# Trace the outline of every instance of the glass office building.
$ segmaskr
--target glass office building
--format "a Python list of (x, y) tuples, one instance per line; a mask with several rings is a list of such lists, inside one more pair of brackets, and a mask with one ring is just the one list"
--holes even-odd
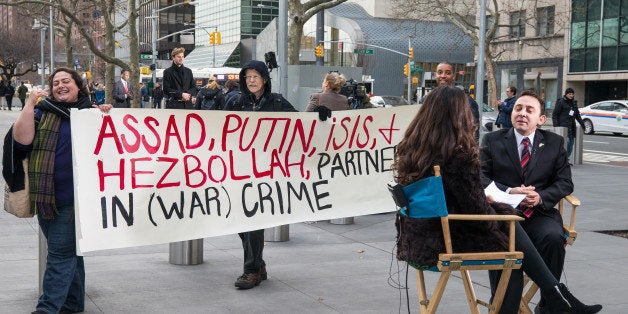
[(628, 1), (623, 0), (574, 0), (572, 6), (571, 32), (570, 45), (569, 72), (613, 71), (620, 70), (628, 70)]
[[(194, 67), (215, 66), (226, 66), (239, 67), (241, 62), (243, 50), (242, 41), (250, 38), (255, 39), (278, 14), (279, 0), (256, 1), (250, 0), (201, 0), (196, 7), (196, 27), (204, 27), (203, 30), (197, 30), (196, 35), (195, 51), (186, 59), (186, 63)], [(215, 31), (220, 32), (221, 44), (213, 46), (209, 42), (209, 34)]]
[(571, 30), (569, 44), (569, 59), (567, 73), (567, 86), (584, 87), (585, 95), (583, 106), (598, 101), (612, 99), (628, 99), (628, 0), (572, 0)]

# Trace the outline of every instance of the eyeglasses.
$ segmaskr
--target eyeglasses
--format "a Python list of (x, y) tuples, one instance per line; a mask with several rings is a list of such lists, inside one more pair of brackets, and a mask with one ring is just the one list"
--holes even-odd
[(262, 76), (253, 75), (251, 76), (244, 76), (245, 80), (251, 80), (256, 81), (262, 78), (260, 77)]

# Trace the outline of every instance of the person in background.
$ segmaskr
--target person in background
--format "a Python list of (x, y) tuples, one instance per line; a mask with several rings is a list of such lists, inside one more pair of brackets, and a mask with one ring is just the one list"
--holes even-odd
[(511, 115), (516, 99), (516, 88), (513, 86), (509, 86), (506, 90), (507, 99), (503, 101), (498, 100), (497, 108), (499, 112), (495, 124), (498, 128), (503, 129), (507, 129), (513, 127), (511, 120)]
[[(454, 87), (454, 80), (456, 73), (455, 73), (453, 64), (446, 61), (442, 61), (437, 65), (436, 74), (436, 81), (439, 86), (447, 86)], [(480, 125), (479, 116), (479, 108), (477, 102), (471, 97), (467, 93), (468, 103), (470, 106), (474, 118), (474, 122), (479, 126)], [(479, 139), (479, 127), (476, 131), (476, 139), (480, 140)], [(420, 100), (420, 103), (423, 103), (423, 101), (427, 95)]]
[(240, 92), (239, 89), (239, 85), (237, 80), (233, 79), (230, 79), (225, 83), (225, 87), (226, 91), (224, 97), (224, 102), (225, 104), (229, 102), (232, 98), (233, 97), (238, 96)]
[(140, 90), (140, 107), (143, 108), (147, 107), (150, 100), (149, 92), (147, 86), (143, 83), (140, 82), (139, 84)]
[(4, 80), (0, 80), (0, 107), (2, 110), (6, 109), (6, 99), (5, 97), (6, 83)]
[[(444, 85), (436, 88), (425, 98), (423, 104), (406, 130), (403, 138), (397, 146), (393, 166), (395, 181), (402, 186), (407, 186), (419, 180), (433, 175), (433, 165), (441, 165), (443, 188), (448, 212), (452, 214), (514, 214), (515, 210), (508, 205), (489, 201), (484, 193), (481, 177), (481, 167), (478, 144), (474, 136), (477, 125), (473, 123), (473, 116), (468, 103), (468, 98), (464, 91), (454, 87)], [(582, 304), (549, 270), (524, 230), (516, 223), (515, 249), (524, 253), (522, 268), (539, 287), (547, 300), (547, 309), (552, 313), (595, 313), (601, 310), (601, 305), (589, 306)], [(412, 264), (427, 267), (436, 266), (438, 259), (438, 253), (446, 251), (441, 231), (441, 224), (439, 219), (415, 219), (406, 217), (398, 212), (396, 221), (397, 235), (397, 258)], [(451, 225), (452, 243), (456, 252), (502, 251), (508, 247), (508, 229), (505, 223), (490, 221), (460, 221)], [(516, 313), (520, 302), (521, 294), (517, 298), (505, 299), (500, 313)]]
[(310, 112), (315, 111), (319, 112), (319, 118), (324, 121), (331, 116), (331, 111), (340, 110), (349, 110), (350, 108), (347, 96), (339, 94), (346, 81), (345, 77), (337, 72), (331, 72), (326, 74), (322, 83), (322, 92), (311, 94), (310, 99), (305, 111)]
[(160, 84), (161, 83), (156, 82), (153, 89), (153, 108), (158, 109), (156, 108), (161, 108), (161, 103), (164, 96), (163, 90)]
[(116, 108), (130, 108), (130, 103), (133, 98), (133, 89), (129, 82), (130, 72), (126, 69), (122, 69), (120, 73), (120, 80), (115, 83), (113, 91), (113, 97), (115, 101), (114, 106)]
[(18, 97), (20, 100), (22, 107), (21, 105), (22, 111), (24, 107), (26, 100), (26, 96), (28, 92), (28, 88), (25, 85), (24, 81), (23, 80), (17, 90)]
[(15, 88), (12, 86), (10, 82), (7, 82), (6, 86), (5, 87), (5, 96), (8, 109), (10, 112), (12, 109), (12, 105), (15, 92)]
[[(85, 109), (96, 107), (106, 114), (113, 107), (108, 104), (99, 106), (92, 105), (87, 87), (81, 77), (76, 71), (65, 68), (57, 68), (50, 76), (48, 82), (50, 93), (43, 90), (33, 90), (14, 125), (12, 134), (16, 150), (29, 157), (30, 196), (31, 210), (36, 212), (39, 225), (47, 241), (47, 261), (42, 287), (42, 294), (39, 298), (34, 314), (45, 313), (75, 313), (84, 311), (85, 289), (85, 275), (83, 257), (76, 254), (73, 171), (72, 159), (70, 113), (71, 108)], [(35, 103), (42, 96), (42, 101)]]
[(224, 106), (224, 97), (222, 90), (218, 84), (215, 77), (211, 76), (209, 79), (207, 84), (200, 90), (196, 96), (196, 102), (195, 109), (200, 110), (222, 110)]
[[(296, 112), (297, 110), (284, 98), (279, 94), (271, 93), (271, 82), (268, 69), (264, 62), (256, 60), (250, 60), (243, 66), (239, 75), (239, 84), (241, 92), (239, 96), (230, 98), (224, 109), (234, 111), (259, 111), (264, 112), (283, 111)], [(242, 243), (244, 254), (244, 259), (243, 274), (236, 279), (235, 286), (241, 289), (250, 289), (260, 284), (262, 280), (267, 280), (266, 262), (263, 259), (264, 237), (264, 229), (254, 231), (239, 233)]]
[(576, 133), (576, 120), (584, 129), (584, 123), (581, 117), (578, 107), (577, 102), (574, 98), (574, 90), (571, 88), (567, 88), (563, 97), (557, 100), (555, 107), (552, 114), (553, 127), (566, 127), (568, 131), (567, 144), (567, 159), (571, 158), (571, 152), (572, 154)]
[(164, 70), (163, 77), (163, 87), (164, 95), (168, 98), (166, 107), (169, 109), (193, 109), (195, 103), (196, 87), (192, 71), (183, 65), (184, 61), (185, 49), (181, 47), (177, 47), (172, 50), (171, 57), (173, 61), (171, 67)]

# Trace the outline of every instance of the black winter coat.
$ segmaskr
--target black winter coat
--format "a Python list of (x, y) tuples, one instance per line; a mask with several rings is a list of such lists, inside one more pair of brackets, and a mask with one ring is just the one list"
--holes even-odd
[[(452, 160), (441, 165), (441, 171), (445, 196), (449, 214), (515, 214), (515, 210), (508, 205), (499, 203), (489, 204), (483, 190), (480, 178), (480, 164), (474, 165), (467, 159), (460, 158)], [(396, 222), (397, 234), (397, 259), (429, 267), (436, 265), (438, 260), (438, 254), (445, 252), (443, 235), (439, 218), (429, 219), (418, 219), (406, 217), (398, 213)], [(507, 224), (498, 222), (474, 221), (450, 221), (453, 248), (454, 252), (500, 251), (507, 248), (508, 240)]]
[(574, 99), (570, 99), (563, 97), (557, 101), (554, 109), (552, 115), (553, 126), (567, 127), (568, 131), (568, 137), (575, 137), (575, 131), (576, 125), (575, 123), (577, 120), (584, 129), (584, 124), (579, 112), (576, 100)]

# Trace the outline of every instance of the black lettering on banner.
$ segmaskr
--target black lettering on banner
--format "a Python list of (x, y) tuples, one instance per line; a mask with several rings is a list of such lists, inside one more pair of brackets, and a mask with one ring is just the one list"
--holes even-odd
[(318, 153), (319, 159), (317, 165), (317, 173), (319, 179), (328, 178), (335, 178), (338, 173), (345, 177), (354, 176), (369, 175), (372, 173), (377, 173), (391, 171), (391, 165), (394, 160), (394, 152), (397, 146), (391, 146), (372, 151), (370, 150), (358, 150), (348, 151), (344, 153), (336, 153), (332, 155), (325, 153)]
[[(244, 215), (249, 218), (254, 216), (264, 214), (277, 215), (292, 214), (292, 205), (296, 202), (306, 202), (312, 213), (322, 210), (331, 208), (332, 204), (322, 204), (321, 200), (330, 196), (329, 192), (321, 190), (322, 186), (328, 184), (327, 180), (313, 182), (309, 186), (307, 182), (302, 182), (296, 183), (275, 181), (274, 184), (263, 182), (256, 184), (249, 182), (244, 184), (242, 188), (242, 206)], [(270, 208), (270, 210), (264, 210)]]
[[(201, 195), (195, 191), (189, 192), (179, 191), (179, 201), (169, 201), (163, 196), (152, 193), (149, 198), (148, 205), (148, 213), (149, 219), (154, 226), (158, 226), (154, 216), (153, 207), (157, 207), (157, 212), (161, 212), (166, 221), (176, 217), (180, 220), (186, 218), (186, 210), (188, 213), (187, 218), (193, 219), (195, 210), (199, 209), (202, 216), (210, 216), (212, 212), (211, 209), (215, 207), (215, 212), (217, 217), (221, 217), (223, 212), (220, 208), (227, 207), (225, 218), (229, 217), (231, 210), (231, 200), (228, 192), (223, 186), (221, 194), (221, 190), (215, 187), (206, 187)], [(186, 198), (191, 201), (186, 202)]]
[[(111, 197), (111, 215), (112, 223), (113, 227), (117, 227), (117, 213), (119, 212), (122, 216), (128, 226), (132, 226), (134, 222), (134, 217), (133, 194), (128, 192), (128, 202), (126, 206), (118, 196)], [(108, 229), (107, 204), (107, 199), (103, 196), (101, 199), (101, 203), (102, 225), (103, 229)]]

